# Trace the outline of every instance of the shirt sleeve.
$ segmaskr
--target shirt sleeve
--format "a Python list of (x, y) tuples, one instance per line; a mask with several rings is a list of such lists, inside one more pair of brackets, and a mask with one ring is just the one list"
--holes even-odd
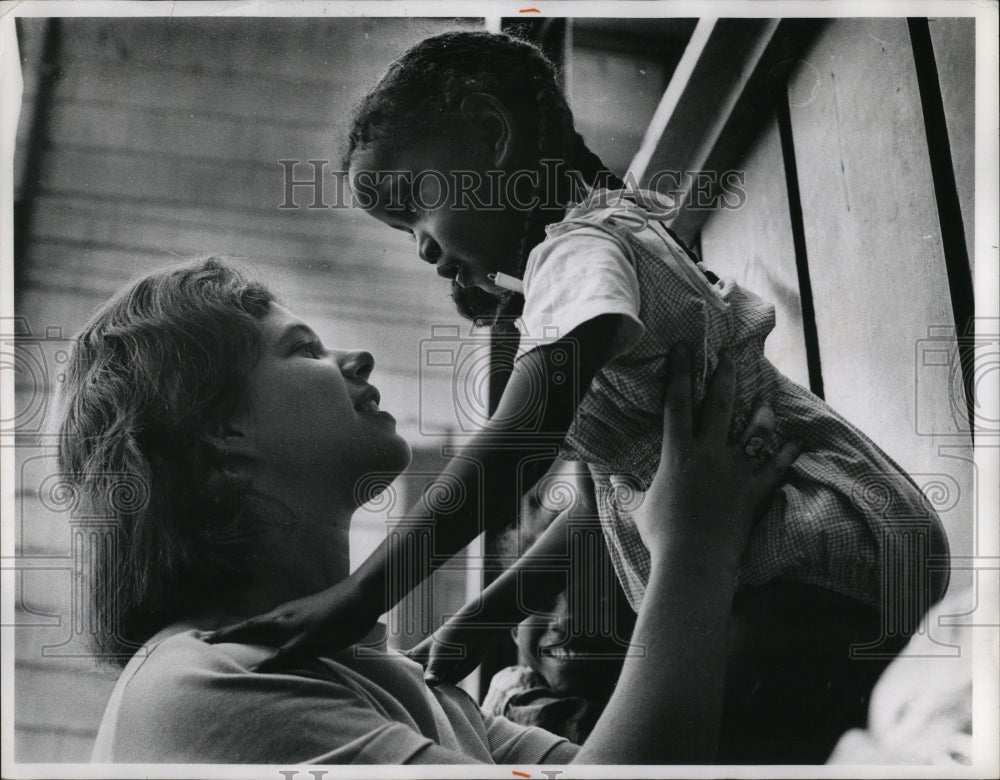
[(596, 228), (582, 227), (547, 239), (535, 249), (526, 269), (524, 280), (525, 302), (521, 323), (522, 336), (518, 352), (518, 357), (543, 344), (551, 343), (565, 337), (580, 325), (599, 316), (609, 314), (620, 315), (618, 331), (612, 354), (621, 354), (637, 342), (644, 330), (639, 315), (640, 301), (638, 277), (626, 249), (608, 233)]
[(518, 764), (529, 765), (546, 763), (546, 759), (559, 747), (560, 760), (565, 760), (571, 748), (576, 747), (567, 740), (541, 728), (518, 725), (504, 717), (485, 715), (484, 720), (490, 752), (496, 764)]

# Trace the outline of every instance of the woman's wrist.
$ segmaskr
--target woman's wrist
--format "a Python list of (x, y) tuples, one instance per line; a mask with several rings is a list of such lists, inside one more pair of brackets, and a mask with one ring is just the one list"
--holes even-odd
[(735, 580), (740, 559), (735, 555), (727, 554), (716, 546), (707, 544), (703, 538), (696, 536), (686, 539), (682, 534), (667, 540), (656, 548), (650, 550), (652, 569), (668, 570), (678, 577), (683, 577), (695, 583), (711, 583), (732, 584)]

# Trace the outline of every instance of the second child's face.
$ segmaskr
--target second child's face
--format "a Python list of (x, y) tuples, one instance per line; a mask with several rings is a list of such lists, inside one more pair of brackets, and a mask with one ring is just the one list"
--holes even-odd
[(509, 173), (495, 169), (489, 147), (469, 135), (452, 132), (445, 135), (433, 135), (422, 142), (401, 148), (384, 139), (368, 147), (359, 148), (353, 155), (350, 174), (352, 188), (362, 208), (383, 223), (413, 236), (418, 257), (435, 268), (438, 274), (461, 287), (477, 287), (494, 294), (502, 292), (487, 276), (497, 271), (515, 275), (520, 258), (526, 211), (510, 204), (505, 190), (510, 179)]
[[(608, 694), (618, 677), (627, 647), (627, 637), (617, 638), (599, 635), (586, 636), (573, 631), (573, 619), (565, 592), (558, 597), (551, 613), (547, 615), (531, 615), (518, 625), (514, 635), (521, 660), (547, 681), (552, 690), (563, 695), (574, 695), (596, 700)], [(581, 630), (584, 623), (582, 615), (576, 615), (577, 631)]]

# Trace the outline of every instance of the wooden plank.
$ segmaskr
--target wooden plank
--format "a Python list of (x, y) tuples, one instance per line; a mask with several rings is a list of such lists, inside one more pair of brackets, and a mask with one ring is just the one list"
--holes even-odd
[(664, 94), (667, 105), (658, 109), (657, 114), (665, 114), (658, 126), (649, 133), (637, 158), (641, 155), (648, 161), (645, 165), (637, 165), (635, 172), (644, 182), (658, 170), (692, 170), (691, 162), (719, 114), (728, 115), (729, 111), (720, 102), (720, 97), (734, 92), (733, 100), (721, 102), (734, 102), (774, 33), (776, 21), (763, 19), (721, 19), (714, 22), (702, 20), (688, 44), (693, 61), (690, 68), (684, 68), (687, 51)]
[(165, 260), (178, 263), (184, 257), (198, 257), (211, 253), (245, 258), (249, 263), (292, 268), (311, 281), (344, 284), (379, 283), (378, 296), (417, 308), (443, 313), (446, 308), (435, 294), (413, 296), (414, 289), (445, 290), (446, 286), (416, 254), (413, 241), (372, 221), (331, 229), (326, 236), (301, 234), (293, 230), (259, 232), (252, 214), (231, 216), (232, 225), (226, 225), (225, 214), (202, 213), (203, 221), (191, 222), (144, 214), (136, 208), (130, 218), (115, 219), (114, 212), (123, 208), (98, 211), (53, 206), (39, 211), (34, 227), (34, 243), (44, 245), (44, 251), (36, 251), (36, 266), (25, 273), (47, 273), (67, 264), (67, 253), (79, 252), (71, 265), (82, 275), (108, 267), (126, 271), (130, 275), (162, 266)]
[(634, 153), (642, 140), (642, 129), (647, 125), (655, 110), (667, 80), (663, 65), (655, 58), (574, 47), (571, 60), (572, 76), (568, 97), (576, 128), (605, 165), (620, 176), (624, 174)]
[[(953, 406), (947, 371), (924, 360), (927, 347), (954, 348), (953, 321), (910, 43), (904, 19), (861, 19), (834, 21), (789, 81), (789, 98), (827, 401), (861, 428), (921, 483), (943, 474), (950, 502), (942, 514), (956, 555), (971, 552), (974, 510), (971, 466), (939, 448), (944, 442), (967, 448), (969, 439)], [(968, 584), (963, 574), (952, 581)]]
[[(174, 59), (124, 62), (113, 55), (95, 52), (93, 57), (66, 64), (59, 81), (60, 98), (84, 104), (120, 105), (122, 111), (133, 110), (222, 118), (240, 116), (259, 124), (281, 128), (331, 128), (344, 125), (350, 120), (347, 113), (364, 94), (368, 83), (378, 77), (388, 61), (376, 62), (363, 58), (354, 63), (357, 74), (309, 72), (292, 79), (259, 72), (250, 79), (236, 72), (208, 72), (192, 64)], [(337, 142), (340, 138), (331, 133), (330, 139)]]
[(974, 274), (975, 227), (974, 223), (975, 169), (975, 18), (934, 18), (928, 20), (938, 72), (948, 132), (956, 185), (959, 197), (970, 263)]
[(22, 98), (19, 115), (15, 149), (13, 177), (15, 203), (21, 195), (23, 185), (24, 169), (27, 158), (27, 145), (34, 119), (41, 65), (46, 19), (20, 18), (16, 22), (18, 34), (18, 51), (21, 62), (21, 76), (23, 84)]
[[(712, 210), (704, 207), (724, 194), (723, 177), (740, 158), (772, 108), (770, 92), (774, 75), (795, 59), (825, 22), (814, 19), (702, 19), (665, 92), (631, 168), (643, 184), (673, 196), (683, 205), (670, 226), (687, 242), (692, 240)], [(706, 188), (695, 181), (703, 171), (714, 184)]]
[[(337, 132), (330, 124), (318, 123), (309, 127), (280, 126), (253, 121), (239, 115), (208, 115), (170, 110), (149, 109), (111, 102), (95, 102), (61, 101), (50, 125), (49, 142), (55, 145), (81, 146), (110, 153), (148, 153), (206, 161), (214, 165), (252, 161), (265, 168), (278, 167), (278, 159), (310, 160), (315, 159), (330, 161), (325, 168), (328, 182), (332, 171), (340, 169), (342, 140), (347, 131)], [(306, 102), (306, 94), (299, 94), (299, 104)], [(308, 169), (299, 178), (311, 175)]]
[(65, 18), (67, 63), (104, 58), (117, 59), (126, 67), (134, 63), (181, 62), (196, 75), (226, 74), (255, 78), (263, 74), (297, 83), (307, 80), (337, 83), (347, 74), (356, 74), (362, 62), (379, 71), (414, 42), (446, 29), (482, 27), (480, 20), (348, 17), (336, 18), (242, 18), (216, 17), (202, 19), (173, 17), (119, 19)]
[[(44, 194), (38, 199), (39, 223), (47, 226), (49, 217), (56, 219), (79, 218), (68, 228), (84, 230), (87, 223), (112, 224), (132, 237), (140, 232), (126, 223), (134, 222), (144, 228), (150, 225), (169, 226), (197, 234), (204, 234), (208, 243), (213, 243), (212, 236), (250, 233), (256, 238), (266, 238), (305, 255), (315, 252), (317, 246), (325, 247), (325, 255), (334, 255), (337, 262), (344, 263), (362, 257), (366, 266), (394, 252), (405, 259), (403, 268), (411, 270), (415, 252), (412, 240), (400, 233), (378, 225), (358, 209), (311, 210), (304, 207), (297, 209), (272, 209), (249, 212), (223, 208), (204, 209), (182, 201), (173, 203), (156, 200), (123, 200), (83, 194), (77, 195)], [(139, 237), (129, 238), (129, 244), (143, 244)], [(86, 235), (103, 236), (96, 228)], [(379, 263), (386, 271), (395, 266)], [(56, 230), (52, 235), (70, 237)], [(300, 243), (305, 249), (295, 250)]]
[(20, 763), (89, 763), (95, 737), (46, 729), (26, 729), (14, 727), (14, 747), (16, 760)]
[(795, 381), (807, 387), (809, 383), (794, 251), (791, 234), (780, 142), (773, 115), (766, 123), (746, 156), (738, 167), (745, 174), (745, 200), (738, 208), (715, 210), (701, 229), (701, 256), (708, 267), (720, 275), (731, 277), (775, 306), (777, 325), (765, 343), (765, 354), (778, 369)]
[(16, 475), (16, 494), (15, 515), (11, 529), (17, 554), (65, 556), (70, 554), (71, 525), (71, 494), (58, 483), (66, 483), (58, 477), (60, 471), (55, 453), (52, 448), (20, 447)]
[[(384, 318), (377, 328), (372, 326), (371, 316), (378, 313), (378, 308), (369, 305), (367, 301), (356, 301), (353, 306), (337, 305), (337, 297), (295, 281), (290, 274), (284, 281), (279, 278), (274, 287), (283, 291), (282, 300), (303, 317), (314, 324), (318, 334), (325, 339), (330, 347), (352, 347), (368, 345), (384, 364), (416, 373), (419, 367), (419, 351), (421, 340), (431, 337), (432, 327), (440, 321), (432, 317), (421, 321), (410, 317)], [(81, 288), (70, 276), (66, 284), (37, 285), (25, 291), (23, 313), (31, 312), (35, 321), (44, 322), (50, 327), (57, 325), (67, 334), (75, 333), (84, 323), (89, 312), (120, 287), (120, 280), (106, 279), (100, 286), (90, 285)], [(74, 300), (73, 289), (91, 290), (90, 301)], [(64, 299), (76, 309), (72, 313), (58, 310), (58, 299)], [(446, 324), (457, 324), (458, 315), (449, 315)], [(276, 274), (263, 274), (275, 278)]]
[[(325, 263), (313, 263), (310, 258), (256, 257), (252, 260), (239, 259), (235, 261), (247, 269), (251, 276), (263, 279), (275, 292), (281, 300), (294, 307), (297, 303), (322, 297), (333, 317), (372, 316), (387, 324), (418, 326), (429, 321), (457, 321), (458, 317), (447, 296), (447, 286), (438, 279), (384, 278), (356, 267), (346, 270), (324, 267)], [(82, 289), (94, 291), (95, 305), (116, 291), (128, 280), (148, 271), (180, 263), (182, 259), (203, 256), (191, 251), (174, 256), (148, 247), (119, 247), (81, 242), (46, 239), (36, 241), (33, 248), (35, 256), (44, 257), (45, 261), (33, 265), (24, 277), (26, 284), (42, 289), (55, 289), (82, 285)], [(77, 258), (77, 264), (71, 267), (59, 262), (67, 257)], [(245, 258), (245, 253), (237, 252), (235, 258)]]
[(65, 664), (57, 659), (41, 659), (29, 663), (22, 662), (15, 665), (15, 694), (16, 724), (21, 727), (56, 726), (84, 735), (95, 736), (116, 679), (112, 675), (64, 669)]
[(197, 206), (242, 210), (250, 208), (276, 209), (283, 199), (282, 166), (253, 161), (215, 166), (201, 160), (137, 153), (116, 154), (102, 149), (62, 146), (48, 156), (40, 178), (40, 186), (46, 192), (115, 196), (124, 200), (133, 197), (148, 200), (159, 200)]

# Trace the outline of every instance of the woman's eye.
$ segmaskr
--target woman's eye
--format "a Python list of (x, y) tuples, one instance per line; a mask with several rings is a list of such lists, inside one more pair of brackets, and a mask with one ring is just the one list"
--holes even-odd
[(296, 354), (306, 354), (313, 358), (320, 358), (325, 354), (321, 344), (317, 342), (304, 342), (297, 346), (294, 350)]

